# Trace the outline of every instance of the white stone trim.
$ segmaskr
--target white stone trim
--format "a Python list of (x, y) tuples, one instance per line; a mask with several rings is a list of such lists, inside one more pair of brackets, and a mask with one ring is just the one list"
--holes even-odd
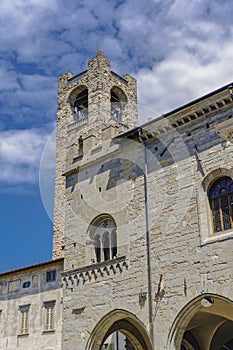
[(224, 176), (228, 176), (233, 178), (233, 169), (225, 168), (215, 168), (203, 178), (203, 180), (199, 186), (197, 190), (197, 202), (199, 222), (200, 237), (201, 241), (201, 245), (204, 245), (210, 243), (221, 241), (226, 239), (233, 238), (233, 229), (229, 230), (218, 233), (212, 233), (212, 227), (211, 214), (208, 196), (208, 190), (212, 183), (220, 177)]

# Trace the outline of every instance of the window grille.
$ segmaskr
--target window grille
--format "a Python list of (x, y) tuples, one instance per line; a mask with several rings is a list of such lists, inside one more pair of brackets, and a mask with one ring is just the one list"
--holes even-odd
[(213, 232), (219, 232), (227, 230), (233, 228), (233, 180), (229, 177), (223, 177), (212, 183), (214, 184), (210, 187), (209, 194), (209, 199), (212, 216), (213, 228)]

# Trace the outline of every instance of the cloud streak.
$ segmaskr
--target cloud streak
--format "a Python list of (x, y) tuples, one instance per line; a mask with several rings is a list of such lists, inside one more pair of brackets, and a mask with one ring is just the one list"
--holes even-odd
[(1, 166), (0, 179), (0, 184), (7, 184), (8, 186), (16, 184), (34, 184), (38, 182), (39, 167), (41, 155), (49, 136), (47, 129), (30, 129), (28, 130), (18, 130), (4, 131), (0, 132), (0, 162)]

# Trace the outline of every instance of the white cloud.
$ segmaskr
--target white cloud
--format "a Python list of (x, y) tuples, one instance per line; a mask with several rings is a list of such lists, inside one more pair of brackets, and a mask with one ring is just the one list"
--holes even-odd
[(139, 99), (142, 104), (152, 107), (161, 113), (161, 114), (199, 97), (232, 81), (233, 77), (231, 74), (231, 63), (233, 59), (233, 49), (231, 43), (227, 43), (224, 48), (224, 55), (216, 55), (214, 59), (204, 64), (200, 64), (200, 57), (184, 50), (177, 50), (158, 64), (154, 65), (152, 69), (144, 69), (140, 71), (137, 76), (139, 85)]
[[(2, 142), (8, 142), (8, 150), (11, 161), (6, 169), (13, 165), (13, 153), (18, 154), (18, 158), (25, 159), (26, 169), (32, 168), (27, 164), (34, 164), (39, 160), (33, 151), (33, 144), (38, 151), (40, 147), (39, 137), (35, 137), (34, 144), (30, 136), (35, 128), (55, 119), (57, 86), (55, 77), (69, 70), (76, 74), (87, 67), (87, 59), (95, 55), (98, 48), (105, 52), (105, 56), (111, 60), (112, 69), (120, 73), (129, 73), (138, 78), (139, 103), (155, 110), (155, 116), (164, 113), (225, 84), (233, 80), (232, 72), (233, 50), (232, 46), (233, 36), (233, 25), (232, 20), (233, 2), (229, 0), (214, 1), (210, 0), (128, 0), (124, 1), (92, 0), (87, 1), (59, 0), (1, 0), (0, 5), (0, 23), (5, 32), (0, 41), (0, 87), (2, 92), (0, 97), (1, 115), (0, 125), (2, 129), (13, 128), (27, 128), (24, 143), (22, 131), (17, 134), (18, 150), (9, 134), (1, 133)], [(32, 150), (26, 155), (21, 151), (24, 147)], [(27, 176), (30, 182), (32, 172), (28, 171)], [(9, 172), (3, 177), (7, 180)], [(16, 174), (20, 179), (24, 176)], [(15, 152), (10, 152), (10, 146)], [(34, 156), (34, 161), (30, 162)]]
[[(25, 184), (27, 183), (32, 184), (38, 181), (40, 159), (44, 148), (49, 136), (47, 129), (30, 129), (28, 130), (16, 130), (0, 131), (0, 161), (1, 167), (0, 178), (0, 182), (4, 182), (8, 184)], [(48, 126), (49, 131), (52, 126)]]

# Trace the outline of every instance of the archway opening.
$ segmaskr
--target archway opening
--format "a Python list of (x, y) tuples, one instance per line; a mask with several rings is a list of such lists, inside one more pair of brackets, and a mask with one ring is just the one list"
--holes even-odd
[(123, 333), (122, 332), (117, 330), (118, 331), (114, 331), (107, 339), (105, 339), (101, 347), (101, 350), (136, 350), (135, 348), (128, 337)]
[(123, 109), (127, 101), (127, 98), (124, 92), (120, 88), (115, 86), (111, 90), (111, 119), (115, 120), (116, 122), (120, 122), (122, 121), (122, 117)]
[(190, 302), (180, 313), (174, 325), (174, 342), (176, 350), (233, 350), (233, 302), (230, 300), (221, 296), (210, 294), (203, 294), (203, 295)]
[(146, 329), (142, 322), (134, 315), (124, 310), (114, 310), (108, 314), (97, 324), (92, 333), (88, 343), (86, 349), (91, 350), (152, 350), (151, 343)]
[(70, 95), (69, 99), (71, 106), (72, 107), (75, 121), (82, 121), (87, 119), (88, 117), (88, 90), (86, 86), (82, 85), (75, 89), (74, 89)]

